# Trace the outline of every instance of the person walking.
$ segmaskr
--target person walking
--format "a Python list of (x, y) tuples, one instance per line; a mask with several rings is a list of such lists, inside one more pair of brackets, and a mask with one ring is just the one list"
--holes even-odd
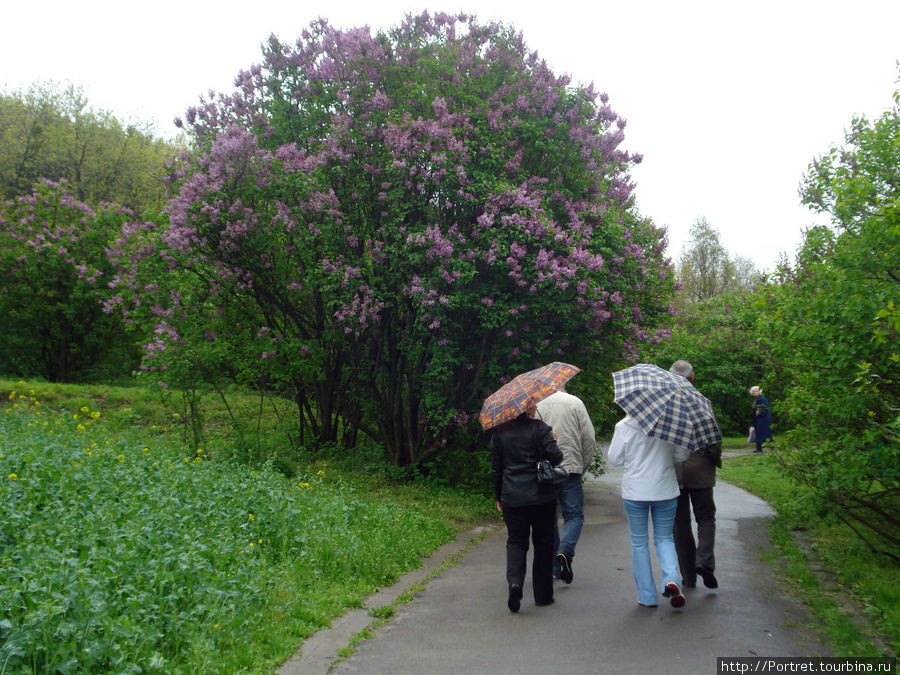
[(662, 576), (662, 595), (669, 598), (672, 607), (683, 607), (686, 602), (679, 585), (678, 561), (673, 538), (673, 526), (679, 493), (674, 463), (688, 458), (689, 450), (664, 440), (647, 435), (630, 414), (616, 424), (607, 458), (610, 465), (624, 467), (622, 482), (622, 497), (630, 528), (633, 574), (637, 590), (639, 606), (657, 607), (658, 593), (653, 573), (649, 548), (649, 519), (653, 521), (654, 545)]
[[(714, 572), (716, 567), (714, 551), (716, 528), (716, 508), (713, 492), (716, 468), (721, 467), (722, 442), (718, 441), (691, 453), (686, 460), (675, 464), (676, 475), (680, 489), (673, 528), (674, 539), (683, 587), (695, 588), (698, 574), (708, 589), (718, 588), (718, 582)], [(690, 363), (684, 360), (678, 360), (670, 366), (670, 371), (685, 378), (693, 385), (694, 381), (694, 372)], [(695, 541), (691, 517), (692, 508), (697, 525), (697, 537)]]
[(538, 483), (536, 468), (539, 458), (546, 458), (555, 466), (564, 460), (549, 424), (535, 418), (537, 411), (534, 403), (529, 403), (525, 412), (517, 417), (494, 428), (491, 436), (493, 485), (497, 508), (503, 516), (508, 534), (506, 549), (506, 575), (508, 586), (508, 609), (515, 614), (520, 608), (527, 568), (527, 556), (530, 534), (534, 547), (532, 582), (535, 604), (539, 606), (550, 605), (554, 600), (552, 575), (553, 553), (553, 527), (556, 516), (556, 495), (554, 485)]
[(755, 436), (756, 448), (755, 453), (761, 453), (763, 445), (767, 439), (774, 441), (771, 429), (771, 411), (770, 406), (767, 400), (762, 394), (762, 389), (758, 386), (753, 386), (750, 390), (750, 395), (754, 398), (753, 407), (753, 425), (755, 429)]
[(562, 537), (557, 523), (554, 519), (554, 548), (556, 552), (553, 567), (553, 578), (560, 578), (569, 585), (573, 580), (573, 560), (584, 522), (584, 506), (583, 475), (592, 464), (595, 448), (595, 431), (585, 405), (581, 399), (562, 389), (537, 403), (538, 416), (551, 427), (564, 458), (562, 464), (569, 476), (557, 486), (557, 496), (563, 519)]

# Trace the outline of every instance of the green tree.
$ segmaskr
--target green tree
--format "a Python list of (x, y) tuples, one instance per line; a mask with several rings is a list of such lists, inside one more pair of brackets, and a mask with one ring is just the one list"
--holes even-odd
[(737, 256), (733, 259), (721, 241), (719, 232), (704, 218), (699, 218), (691, 227), (689, 241), (684, 245), (678, 264), (678, 280), (682, 287), (677, 296), (680, 307), (688, 303), (701, 302), (724, 292), (734, 290), (753, 290), (762, 278), (751, 260)]
[(109, 113), (91, 108), (81, 88), (70, 85), (64, 89), (51, 85), (33, 85), (28, 91), (0, 95), (0, 198), (11, 198), (29, 194), (34, 183), (43, 178), (57, 182), (66, 181), (77, 199), (96, 207), (105, 202), (121, 204), (138, 212), (161, 205), (166, 194), (165, 166), (177, 153), (176, 146), (154, 136), (151, 125), (124, 124)]
[(895, 94), (893, 107), (874, 122), (856, 117), (842, 147), (835, 147), (812, 163), (802, 188), (803, 201), (815, 210), (832, 216), (833, 226), (810, 229), (794, 264), (780, 269), (776, 285), (771, 286), (763, 323), (777, 361), (786, 369), (788, 384), (783, 406), (795, 428), (788, 437), (791, 450), (781, 450), (778, 455), (791, 475), (811, 486), (818, 497), (874, 547), (900, 559), (900, 346), (900, 179), (900, 95)]

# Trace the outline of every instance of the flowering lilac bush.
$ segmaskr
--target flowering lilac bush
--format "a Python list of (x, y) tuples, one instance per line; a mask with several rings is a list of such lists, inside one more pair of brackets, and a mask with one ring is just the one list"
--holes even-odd
[(51, 181), (37, 183), (32, 193), (0, 203), (0, 322), (5, 328), (0, 350), (0, 372), (17, 376), (39, 376), (53, 382), (92, 378), (112, 379), (129, 373), (138, 364), (139, 353), (125, 336), (121, 316), (104, 314), (100, 302), (110, 294), (106, 284), (114, 271), (105, 253), (106, 244), (134, 214), (117, 206), (106, 204), (95, 210), (74, 198), (65, 186)]
[(639, 343), (660, 339), (653, 329), (673, 285), (662, 232), (634, 211), (628, 170), (639, 158), (620, 149), (625, 122), (612, 111), (605, 96), (553, 74), (512, 29), (468, 18), (424, 13), (376, 36), (367, 29), (339, 31), (318, 20), (292, 45), (270, 37), (262, 63), (238, 75), (232, 94), (209, 95), (180, 122), (194, 142), (173, 173), (175, 193), (168, 206), (169, 226), (132, 226), (116, 246), (118, 301), (126, 312), (155, 313), (157, 326), (144, 363), (164, 380), (180, 360), (192, 359), (191, 373), (224, 371), (289, 392), (297, 401), (304, 426), (320, 439), (353, 441), (358, 432), (381, 442), (395, 464), (417, 463), (441, 450), (456, 429), (468, 432), (485, 396), (517, 372), (554, 359), (573, 361), (607, 379), (610, 370), (635, 354)]

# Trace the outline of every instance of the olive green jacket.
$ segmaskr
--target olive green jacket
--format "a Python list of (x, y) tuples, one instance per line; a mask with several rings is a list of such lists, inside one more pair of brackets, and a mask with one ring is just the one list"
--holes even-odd
[(676, 475), (680, 488), (712, 488), (715, 484), (715, 469), (722, 466), (722, 442), (717, 442), (693, 452), (685, 462), (675, 462)]

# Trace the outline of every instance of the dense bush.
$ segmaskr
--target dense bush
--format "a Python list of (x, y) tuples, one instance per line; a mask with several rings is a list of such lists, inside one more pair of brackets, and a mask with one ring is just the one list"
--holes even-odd
[(855, 119), (842, 148), (835, 148), (814, 162), (803, 186), (804, 202), (833, 217), (833, 228), (819, 227), (809, 230), (794, 264), (783, 266), (762, 313), (762, 323), (777, 362), (785, 368), (786, 394), (784, 409), (795, 428), (788, 440), (796, 449), (779, 453), (791, 476), (804, 483), (874, 547), (900, 559), (900, 329), (900, 183), (897, 178), (900, 161), (900, 93), (892, 109), (876, 120)]
[(108, 204), (94, 209), (73, 197), (66, 185), (41, 180), (29, 194), (0, 203), (0, 321), (4, 328), (4, 337), (0, 344), (0, 373), (25, 377), (38, 376), (51, 381), (115, 380), (129, 376), (139, 361), (139, 348), (125, 334), (123, 316), (103, 311), (102, 301), (111, 294), (107, 285), (113, 276), (113, 268), (107, 257), (106, 248), (119, 233), (124, 222), (134, 216), (130, 211)]
[(421, 462), (451, 446), (471, 445), (479, 427), (473, 421), (485, 396), (511, 375), (557, 358), (592, 368), (606, 377), (643, 342), (658, 339), (652, 330), (672, 288), (663, 233), (634, 212), (628, 170), (639, 159), (620, 149), (624, 124), (601, 95), (554, 75), (511, 28), (426, 12), (385, 33), (336, 29), (317, 21), (293, 45), (270, 39), (262, 63), (237, 76), (236, 90), (189, 110), (184, 124), (193, 144), (174, 175), (177, 194), (168, 205), (168, 226), (133, 225), (113, 251), (120, 268), (121, 305), (132, 319), (143, 315), (156, 323), (154, 339), (147, 345), (145, 365), (163, 384), (196, 387), (223, 377), (278, 390), (296, 401), (303, 426), (320, 441), (354, 445), (359, 434), (375, 440), (398, 466)]

